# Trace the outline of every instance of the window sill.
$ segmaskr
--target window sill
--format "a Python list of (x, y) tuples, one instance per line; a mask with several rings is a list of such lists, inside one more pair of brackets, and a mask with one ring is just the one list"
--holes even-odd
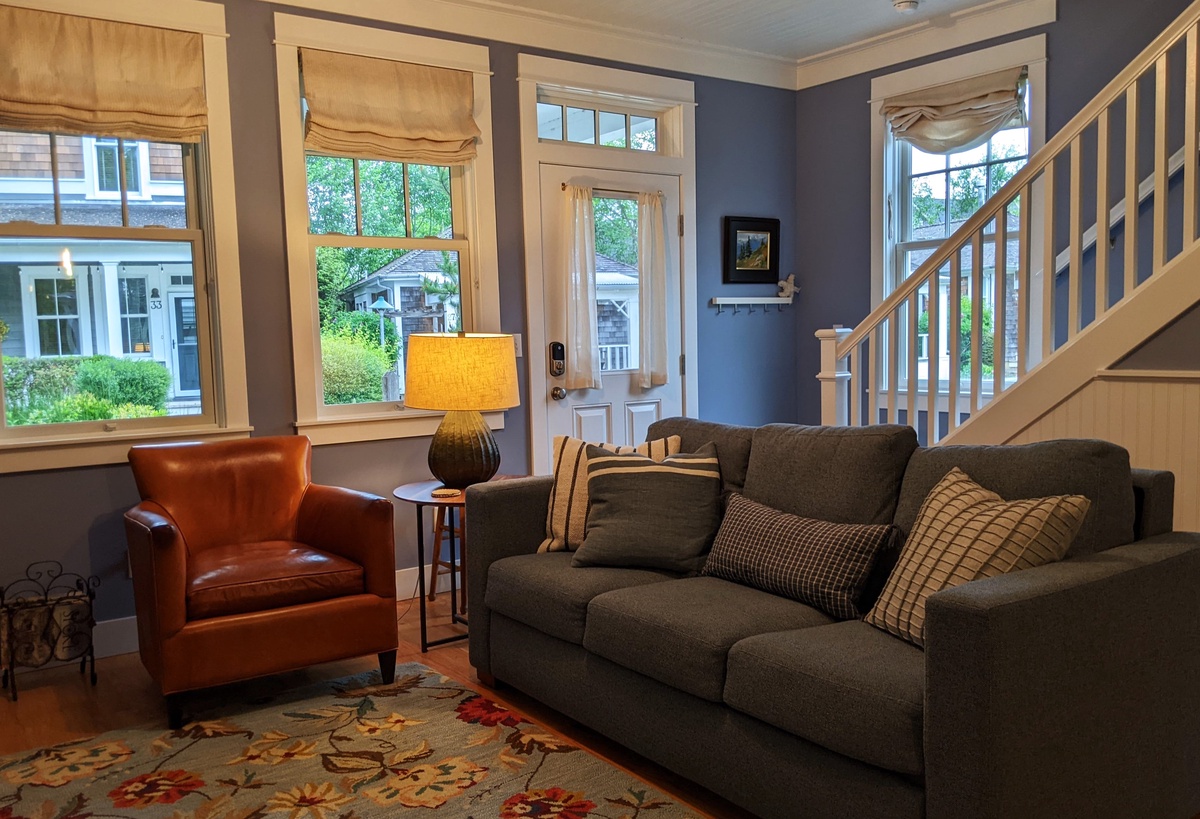
[[(432, 436), (440, 424), (445, 413), (410, 410), (386, 415), (365, 416), (299, 421), (294, 424), (298, 434), (307, 435), (314, 446), (369, 441)], [(491, 430), (501, 430), (505, 428), (505, 412), (483, 412), (484, 419)]]
[(130, 430), (84, 436), (70, 435), (0, 441), (0, 474), (15, 473), (125, 463), (131, 446), (142, 443), (170, 443), (201, 440), (224, 440), (249, 437), (253, 427), (221, 427), (208, 425), (199, 427), (174, 428), (161, 430)]

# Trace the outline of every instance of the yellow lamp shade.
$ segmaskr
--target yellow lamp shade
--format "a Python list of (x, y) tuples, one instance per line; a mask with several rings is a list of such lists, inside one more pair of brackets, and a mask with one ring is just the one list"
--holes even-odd
[(404, 404), (410, 408), (448, 411), (463, 410), (491, 411), (519, 406), (514, 337), (508, 334), (446, 333), (411, 334), (408, 339)]

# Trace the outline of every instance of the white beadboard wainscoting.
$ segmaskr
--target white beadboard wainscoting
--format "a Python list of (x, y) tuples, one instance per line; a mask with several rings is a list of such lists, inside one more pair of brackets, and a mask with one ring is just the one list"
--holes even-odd
[(1200, 371), (1120, 370), (1101, 370), (1083, 387), (1010, 439), (1007, 443), (1026, 443), (1058, 438), (1099, 438), (1119, 444), (1128, 450), (1134, 467), (1172, 470), (1176, 480), (1174, 525), (1177, 530), (1200, 531)]

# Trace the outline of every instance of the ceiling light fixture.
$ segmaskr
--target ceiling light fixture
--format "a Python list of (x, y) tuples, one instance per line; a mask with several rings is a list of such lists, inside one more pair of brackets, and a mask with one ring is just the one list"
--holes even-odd
[(918, 4), (918, 0), (892, 0), (895, 10), (902, 14), (910, 14), (917, 10)]

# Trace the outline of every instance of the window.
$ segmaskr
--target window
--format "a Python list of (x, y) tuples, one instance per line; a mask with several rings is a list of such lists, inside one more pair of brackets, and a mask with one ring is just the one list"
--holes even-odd
[[(429, 434), (438, 419), (427, 412), (403, 409), (407, 338), (415, 332), (499, 330), (490, 141), (488, 62), (487, 49), (279, 14), (276, 20), (285, 185), (297, 392), (297, 426), (317, 443)], [(367, 58), (464, 72), (474, 95), (474, 119), (481, 133), (472, 146), (473, 159), (443, 162), (378, 158), (351, 145), (341, 152), (305, 140), (304, 117), (329, 114), (322, 106), (322, 85), (313, 81), (314, 71), (343, 54), (353, 59)], [(311, 52), (319, 43), (320, 60)]]
[(658, 116), (644, 113), (602, 109), (582, 103), (558, 102), (554, 96), (542, 94), (537, 102), (538, 134), (539, 139), (641, 151), (656, 152), (658, 148)]
[[(873, 217), (873, 304), (877, 304), (912, 274), (1009, 179), (1018, 172), (1045, 140), (1045, 40), (1040, 36), (876, 78), (872, 83), (873, 157), (874, 188), (880, 204)], [(1027, 69), (1024, 91), (1028, 126), (999, 131), (985, 145), (947, 155), (930, 154), (891, 136), (880, 108), (881, 100), (1023, 64)], [(937, 370), (944, 381), (949, 370), (947, 339), (951, 297), (949, 264), (939, 274), (936, 296), (925, 286), (918, 293), (918, 378), (925, 378), (930, 335), (936, 332), (941, 359)], [(980, 357), (986, 390), (994, 367), (1011, 359), (1015, 366), (1015, 338), (1011, 340), (1012, 350), (990, 350), (997, 251), (995, 241), (983, 243), (984, 342)], [(970, 326), (970, 276), (963, 276), (960, 300), (965, 339)], [(1015, 203), (1008, 211), (1010, 258), (1014, 258), (1020, 203)], [(928, 328), (928, 302), (937, 297), (940, 327)], [(1015, 299), (1015, 272), (1011, 264), (1005, 297)], [(959, 364), (969, 373), (969, 338)], [(898, 358), (901, 369), (907, 368), (908, 352), (902, 349)], [(970, 270), (969, 251), (963, 254), (963, 270)], [(994, 235), (994, 225), (986, 232)]]
[[(25, 100), (58, 99), (69, 94), (82, 120), (54, 119), (56, 130), (35, 130), (41, 110), (25, 110), (30, 130), (0, 130), (0, 343), (3, 349), (3, 388), (0, 393), (0, 472), (125, 461), (130, 443), (248, 433), (237, 251), (233, 236), (231, 145), (225, 67), (224, 8), (198, 0), (181, 0), (144, 27), (130, 21), (130, 14), (65, 0), (61, 14), (0, 6), (0, 70), (20, 78)], [(46, 49), (74, 48), (89, 81), (82, 82), (55, 67), (42, 70)], [(129, 47), (119, 66), (98, 56), (90, 45), (119, 35)], [(160, 74), (174, 77), (171, 94), (159, 95), (153, 85)], [(204, 210), (208, 201), (227, 202), (219, 215)], [(159, 60), (174, 61), (170, 71), (155, 71)], [(190, 303), (190, 319), (173, 306)], [(139, 84), (124, 80), (136, 72)]]

